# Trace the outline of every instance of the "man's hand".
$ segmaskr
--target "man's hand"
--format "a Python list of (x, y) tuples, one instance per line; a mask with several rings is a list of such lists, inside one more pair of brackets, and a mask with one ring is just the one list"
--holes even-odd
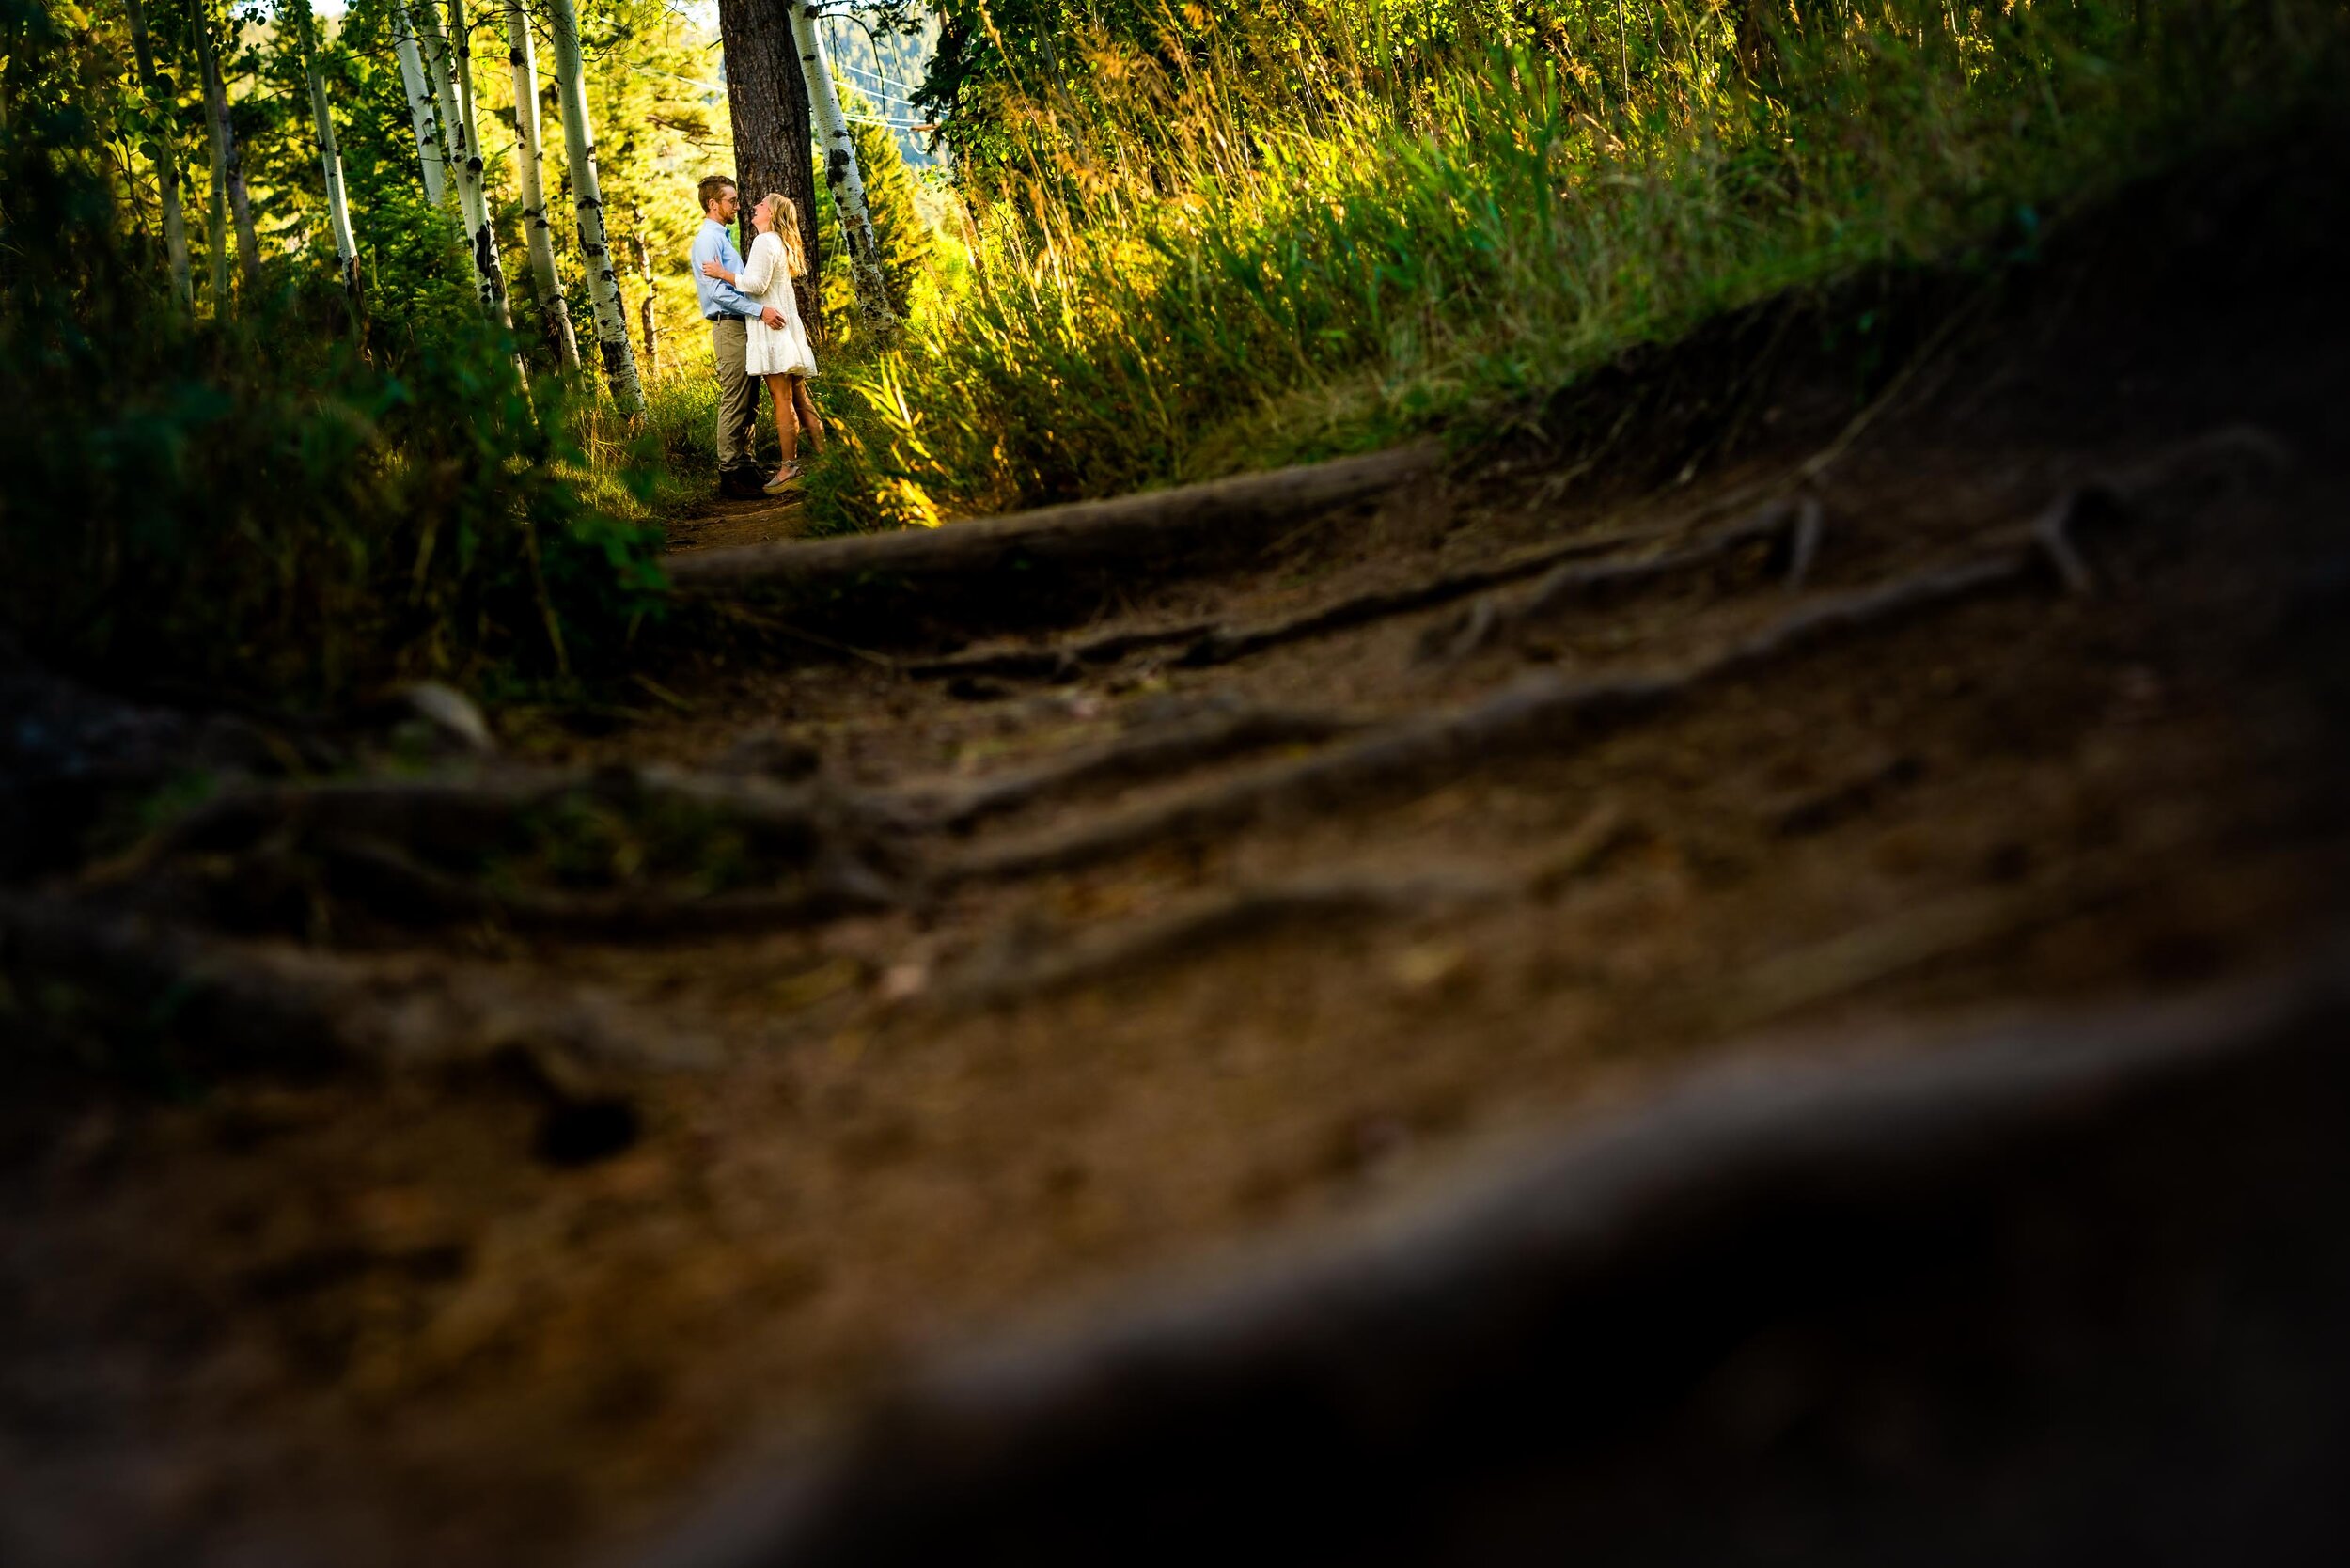
[(772, 306), (763, 307), (760, 319), (766, 326), (772, 330), (778, 330), (785, 324), (785, 319), (779, 309)]

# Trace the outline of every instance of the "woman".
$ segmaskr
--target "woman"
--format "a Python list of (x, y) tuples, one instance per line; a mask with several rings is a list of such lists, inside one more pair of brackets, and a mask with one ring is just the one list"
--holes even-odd
[(750, 299), (774, 307), (785, 318), (780, 327), (769, 328), (760, 318), (747, 322), (746, 372), (764, 381), (774, 400), (783, 466), (764, 489), (771, 494), (781, 492), (797, 479), (803, 469), (797, 459), (797, 436), (804, 426), (808, 436), (810, 458), (822, 453), (823, 430), (806, 383), (818, 369), (799, 314), (791, 280), (807, 273), (796, 206), (781, 194), (770, 194), (759, 202), (750, 216), (757, 232), (740, 274), (730, 272), (718, 259), (703, 263), (704, 274), (727, 281)]

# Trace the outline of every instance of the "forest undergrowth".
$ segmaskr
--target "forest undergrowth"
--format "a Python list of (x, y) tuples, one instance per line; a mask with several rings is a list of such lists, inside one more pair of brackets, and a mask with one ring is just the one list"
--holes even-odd
[[(2341, 80), (2350, 20), (2333, 0), (2109, 0), (1961, 8), (1943, 0), (1733, 10), (1664, 0), (1545, 8), (1300, 0), (1232, 21), (1171, 8), (949, 29), (927, 91), (959, 168), (947, 244), (928, 218), (884, 242), (912, 327), (898, 344), (854, 326), (832, 225), (823, 396), (837, 440), (808, 478), (806, 534), (899, 527), (1375, 447), (1427, 431), (1465, 443), (1585, 419), (1594, 370), (1759, 300), (1795, 292), (1821, 304), (1800, 317), (1871, 396), (1919, 323), (1888, 321), (1854, 281), (1927, 265), (1984, 273), (2028, 265), (2070, 208), (2125, 179), (2293, 122)], [(214, 212), (211, 287), (166, 284), (151, 179), (186, 87), (142, 86), (122, 19), (37, 0), (0, 0), (0, 392), (19, 413), (0, 433), (0, 612), (24, 655), (119, 688), (208, 687), (294, 706), (337, 703), (392, 681), (441, 678), (485, 695), (573, 693), (622, 672), (666, 607), (657, 522), (708, 492), (713, 390), (673, 325), (646, 367), (644, 412), (546, 361), (520, 312), (510, 332), (479, 309), (446, 224), (420, 196), (378, 5), (354, 6), (326, 50), (349, 124), (345, 173), (367, 221), (358, 310), (328, 269), (294, 90), (302, 77), (284, 29), (240, 35), (256, 94), (238, 101), (252, 176), (281, 222), (231, 293), (223, 219)], [(612, 188), (665, 270), (641, 287), (680, 306), (683, 201), (650, 162)], [(667, 67), (603, 88), (619, 167), (632, 137), (703, 134), (709, 108), (638, 99), (691, 86)], [(158, 12), (158, 38), (177, 38), (201, 7)], [(609, 48), (653, 48), (618, 10)], [(670, 24), (663, 61), (690, 55)]]
[[(1711, 317), (1786, 290), (1826, 291), (1859, 275), (1932, 262), (1991, 271), (2031, 260), (2051, 224), (2120, 182), (2272, 127), (2332, 90), (2350, 34), (2342, 7), (2313, 0), (1953, 7), (1945, 0), (1736, 9), (1656, 0), (1618, 7), (1405, 8), (1300, 0), (1220, 24), (1167, 8), (1122, 35), (1096, 26), (1058, 80), (1003, 67), (955, 133), (981, 220), (971, 291), (896, 353), (841, 379), (863, 422), (817, 491), (818, 515), (832, 526), (916, 524), (1370, 448), (1424, 431), (1469, 438), (1542, 425), (1551, 398), (1629, 347), (1671, 340)], [(1856, 370), (1883, 374), (1865, 309), (1847, 324)]]

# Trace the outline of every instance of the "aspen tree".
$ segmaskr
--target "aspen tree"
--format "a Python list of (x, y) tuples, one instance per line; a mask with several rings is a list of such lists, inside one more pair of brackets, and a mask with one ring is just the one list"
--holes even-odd
[(888, 298), (858, 162), (816, 20), (822, 8), (809, 0), (790, 0), (789, 8), (823, 159), (825, 179), (839, 219), (860, 311), (867, 326), (885, 337), (894, 337), (902, 325)]
[[(212, 0), (196, 0), (195, 10), (204, 88), (214, 152), (235, 231), (243, 288), (248, 294), (261, 287), (259, 250), (243, 174), (242, 157), (221, 66), (220, 45), (212, 30)], [(216, 246), (216, 256), (226, 250)]]
[(499, 276), (500, 290), (494, 296), (476, 240), (488, 227), (486, 205), (478, 178), (479, 164), (471, 157), (467, 118), (462, 111), (456, 71), (458, 55), (439, 10), (440, 0), (416, 0), (421, 61), (437, 102), (444, 166), (456, 194), (465, 249), (475, 270), (478, 299), (486, 313), (504, 310), (503, 277)]
[(142, 0), (126, 0), (137, 71), (154, 140), (148, 149), (156, 165), (174, 305), (182, 312), (193, 311), (193, 294), (177, 153), (171, 124), (176, 106), (164, 98), (154, 64)]
[(463, 0), (449, 0), (449, 24), (458, 93), (460, 173), (461, 189), (470, 191), (471, 206), (466, 214), (467, 237), (484, 308), (503, 326), (510, 327), (507, 284), (490, 215), (484, 182), (484, 162), (477, 118), (470, 67), (470, 31)]
[(564, 371), (575, 371), (580, 365), (574, 331), (561, 286), (545, 209), (540, 110), (534, 43), (522, 0), (506, 0), (505, 9), (511, 68), (523, 216), (535, 298), (543, 333)]
[(213, 106), (219, 74), (206, 0), (198, 0), (191, 11), (206, 107), (205, 114), (210, 151), (210, 198), (208, 208), (208, 239), (211, 266), (210, 286), (214, 320), (225, 319), (228, 312), (229, 280), (227, 186), (227, 150), (223, 137), (225, 128)]
[(660, 374), (659, 336), (657, 324), (653, 273), (643, 229), (641, 212), (634, 212), (635, 227), (632, 237), (644, 290), (639, 308), (645, 357), (644, 372), (657, 380)]
[(616, 402), (630, 416), (643, 412), (645, 405), (625, 312), (610, 249), (595, 162), (574, 0), (549, 0), (547, 14), (556, 59), (556, 75), (579, 234), (604, 372)]
[(475, 196), (465, 179), (462, 122), (454, 74), (453, 54), (439, 9), (440, 0), (416, 0), (415, 17), (419, 39), (419, 51), (428, 86), (435, 97), (443, 166), (448, 181), (456, 191), (462, 224), (469, 237), (474, 225)]
[(444, 142), (438, 120), (435, 92), (426, 73), (417, 34), (404, 0), (392, 0), (391, 20), (400, 71), (409, 106), (428, 200), (437, 208), (444, 198), (446, 173)]
[(340, 274), (356, 329), (362, 318), (361, 286), (356, 247), (349, 213), (341, 163), (331, 118), (322, 71), (318, 59), (314, 27), (308, 0), (290, 0), (302, 66), (307, 82), (314, 120), (316, 143), (325, 181), (330, 227)]

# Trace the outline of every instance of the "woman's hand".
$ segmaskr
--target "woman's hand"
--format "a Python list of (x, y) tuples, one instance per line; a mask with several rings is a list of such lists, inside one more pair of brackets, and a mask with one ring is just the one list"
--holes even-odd
[(709, 277), (733, 283), (736, 275), (730, 272), (719, 260), (713, 259), (703, 263), (701, 269), (702, 274)]

